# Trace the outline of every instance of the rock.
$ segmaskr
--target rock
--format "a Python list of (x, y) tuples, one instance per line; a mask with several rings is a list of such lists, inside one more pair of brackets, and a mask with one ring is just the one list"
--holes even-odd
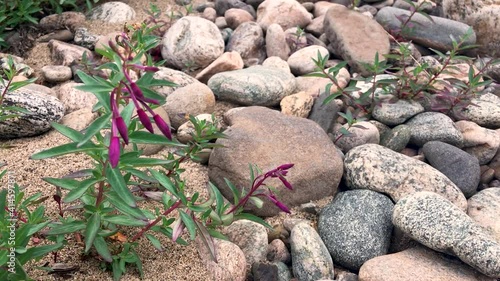
[(75, 30), (74, 40), (75, 44), (91, 50), (95, 48), (95, 46), (99, 39), (99, 36), (94, 35), (90, 33), (87, 29), (87, 28), (80, 27)]
[(242, 1), (238, 0), (216, 0), (215, 3), (215, 8), (217, 12), (217, 16), (218, 15), (224, 16), (225, 12), (230, 9), (234, 8), (235, 9), (249, 9), (245, 7), (249, 6), (248, 5)]
[(459, 261), (421, 246), (417, 246), (397, 253), (374, 258), (366, 262), (361, 268), (359, 272), (359, 281), (393, 281), (408, 280), (431, 281), (448, 281), (452, 280), (475, 281), (494, 281), (494, 280), (476, 272), (476, 271)]
[(334, 273), (333, 261), (325, 245), (316, 231), (307, 223), (298, 223), (292, 230), (290, 240), (292, 259), (292, 266), (295, 277), (300, 281), (327, 279), (333, 279)]
[(322, 93), (315, 101), (312, 109), (308, 118), (319, 124), (322, 129), (327, 133), (331, 131), (336, 121), (337, 115), (339, 111), (339, 108), (334, 101), (324, 104), (325, 99), (330, 95), (327, 93)]
[(357, 122), (354, 126), (350, 126), (347, 124), (341, 126), (351, 134), (347, 135), (342, 135), (341, 132), (337, 131), (334, 136), (334, 140), (338, 140), (334, 143), (343, 151), (341, 152), (346, 153), (354, 147), (369, 143), (379, 144), (380, 138), (379, 131), (374, 125), (366, 121)]
[(231, 52), (226, 52), (218, 58), (208, 66), (196, 75), (196, 79), (197, 79), (201, 82), (206, 84), (211, 77), (216, 74), (222, 72), (241, 69), (243, 68), (244, 64), (243, 60), (238, 52), (233, 51)]
[(411, 136), (411, 132), (410, 128), (406, 125), (398, 125), (392, 129), (386, 134), (381, 137), (380, 145), (381, 145), (390, 149), (396, 152), (401, 152), (408, 144), (410, 140)]
[[(444, 17), (463, 22), (471, 26), (475, 32), (477, 37), (477, 43), (479, 46), (479, 52), (482, 54), (486, 54), (491, 55), (500, 47), (500, 28), (498, 25), (500, 18), (500, 7), (497, 1), (455, 0), (442, 0), (441, 2)], [(499, 57), (498, 52), (495, 56)], [(468, 7), (465, 10), (464, 7)]]
[(83, 108), (78, 110), (77, 110), (65, 115), (62, 119), (60, 123), (75, 130), (80, 131), (81, 131), (87, 128), (98, 116), (98, 114), (93, 112), (90, 108)]
[(78, 12), (66, 11), (68, 12), (63, 12), (59, 14), (52, 14), (45, 17), (40, 20), (38, 27), (47, 31), (51, 31), (64, 29), (68, 29), (73, 32), (79, 27), (83, 26), (85, 22), (85, 16), (82, 12)]
[(29, 84), (25, 86), (24, 85), (23, 90), (28, 90), (45, 94), (52, 96), (57, 97), (57, 96), (56, 92), (52, 89), (48, 87), (42, 85), (36, 84)]
[(219, 29), (224, 29), (228, 27), (227, 23), (224, 17), (220, 16), (222, 17), (218, 17), (215, 19), (215, 23), (216, 25)]
[(60, 101), (64, 104), (66, 114), (70, 113), (77, 110), (84, 108), (92, 108), (98, 101), (96, 97), (93, 93), (79, 90), (74, 87), (85, 85), (82, 83), (68, 82), (58, 87), (57, 92), (57, 96)]
[(277, 105), (285, 97), (294, 93), (296, 87), (296, 83), (293, 75), (279, 69), (268, 67), (258, 66), (254, 66), (249, 68), (219, 73), (213, 76), (208, 82), (209, 87), (220, 100), (227, 101), (243, 105), (255, 105), (270, 106)]
[(64, 42), (68, 42), (74, 39), (74, 33), (69, 30), (65, 29), (63, 30), (58, 30), (39, 37), (35, 40), (38, 42), (42, 42), (43, 43), (48, 42), (51, 40), (56, 40)]
[(63, 82), (70, 80), (72, 77), (72, 72), (70, 67), (66, 66), (47, 65), (41, 68), (41, 73), (45, 81), (52, 83), (56, 83)]
[(314, 103), (314, 99), (311, 96), (304, 92), (299, 92), (299, 93), (288, 96), (282, 99), (280, 103), (281, 111), (283, 114), (298, 117), (307, 118), (311, 110)]
[(476, 191), (480, 178), (480, 169), (478, 160), (473, 156), (454, 146), (438, 141), (432, 141), (426, 143), (423, 147), (423, 152), (430, 165), (437, 169), (451, 180), (464, 194), (466, 198), (471, 197)]
[(488, 165), (484, 165), (480, 166), (481, 173), (480, 182), (482, 184), (487, 184), (491, 182), (495, 177), (496, 172), (493, 168), (492, 170)]
[[(18, 115), (18, 117), (0, 121), (0, 139), (10, 139), (24, 137), (29, 137), (39, 135), (48, 131), (52, 128), (50, 122), (59, 122), (64, 115), (64, 105), (55, 97), (21, 88), (13, 92), (9, 92), (4, 96), (3, 103), (4, 106), (16, 106), (28, 110), (31, 114), (17, 113), (12, 113)], [(0, 85), (0, 93), (3, 93), (5, 88)], [(9, 113), (9, 111), (5, 111), (5, 113)]]
[(388, 251), (391, 237), (392, 227), (391, 217), (394, 204), (387, 196), (370, 190), (352, 190), (339, 193), (332, 202), (327, 205), (321, 212), (318, 221), (318, 230), (319, 234), (329, 251), (335, 264), (338, 264), (349, 269), (357, 271), (364, 263), (372, 258), (386, 254)]
[[(417, 47), (413, 43), (409, 42), (391, 42), (390, 49), (390, 54), (397, 56), (394, 58), (388, 58), (387, 62), (391, 65), (402, 68), (415, 66), (416, 62), (418, 62), (421, 58), (421, 54)], [(405, 0), (399, 0), (404, 1)]]
[[(442, 51), (447, 51), (453, 49), (452, 37), (458, 40), (465, 35), (470, 26), (459, 22), (439, 17), (430, 16), (432, 21), (419, 13), (413, 15), (411, 20), (415, 23), (412, 27), (412, 32), (402, 33), (402, 36), (416, 43), (429, 48), (433, 48)], [(401, 23), (397, 18), (407, 18), (411, 12), (406, 10), (390, 7), (385, 7), (377, 12), (376, 21), (383, 25), (386, 30), (394, 30), (401, 27)], [(476, 44), (476, 37), (474, 33), (465, 41), (464, 46)]]
[(224, 15), (227, 24), (231, 29), (235, 29), (240, 25), (245, 22), (250, 22), (254, 20), (253, 16), (248, 12), (244, 10), (240, 9), (231, 8), (226, 11)]
[(268, 246), (268, 248), (266, 256), (268, 261), (273, 262), (278, 262), (289, 263), (291, 260), (291, 256), (284, 242), (280, 239), (274, 239)]
[[(29, 66), (21, 61), (17, 61), (13, 58), (13, 64), (14, 68), (17, 72), (17, 76), (21, 76), (28, 77), (32, 75), (33, 73), (33, 69)], [(0, 68), (4, 71), (10, 71), (10, 68), (7, 57), (5, 57), (0, 59)], [(11, 81), (14, 82), (16, 81)]]
[(500, 97), (490, 93), (486, 93), (488, 94), (481, 95), (477, 98), (472, 100), (473, 105), (470, 105), (464, 109), (461, 113), (464, 119), (478, 124), (478, 125), (493, 129), (500, 128)]
[(395, 206), (392, 220), (395, 226), (402, 230), (413, 239), (430, 248), (444, 253), (453, 254), (482, 273), (491, 277), (500, 278), (500, 243), (487, 233), (484, 229), (479, 226), (462, 210), (445, 198), (436, 193), (423, 191), (408, 196), (400, 200)]
[(204, 113), (212, 113), (215, 109), (215, 97), (210, 88), (201, 83), (193, 83), (176, 90), (166, 98), (166, 102), (163, 106), (170, 116), (172, 127), (176, 129), (186, 121), (185, 115), (196, 115)]
[(500, 241), (500, 224), (498, 223), (498, 219), (500, 212), (500, 188), (490, 188), (483, 190), (471, 197), (468, 201), (468, 206), (467, 213), (469, 217), (471, 217), (474, 222), (482, 227), (492, 235), (498, 241)]
[(225, 44), (227, 44), (231, 37), (233, 33), (233, 30), (232, 29), (227, 27), (222, 30), (221, 29), (221, 34), (223, 38)]
[(195, 241), (196, 241), (198, 253), (205, 267), (213, 279), (213, 280), (230, 281), (244, 281), (246, 277), (246, 263), (245, 256), (241, 249), (236, 245), (228, 241), (215, 238), (213, 238), (217, 254), (216, 261), (213, 260), (209, 251), (198, 236)]
[(493, 158), (497, 152), (500, 145), (500, 136), (493, 130), (483, 128), (473, 122), (467, 121), (459, 121), (454, 124), (460, 131), (463, 137), (463, 146), (465, 151), (474, 156), (479, 160), (479, 164), (482, 165), (489, 163)]
[(345, 177), (347, 186), (352, 189), (367, 189), (387, 194), (396, 202), (408, 195), (422, 190), (436, 192), (451, 201), (463, 211), (466, 207), (466, 200), (463, 194), (453, 182), (440, 172), (429, 165), (381, 146), (374, 144), (366, 144), (351, 149), (346, 155), (344, 161)]
[(229, 40), (227, 47), (227, 51), (233, 51), (238, 52), (241, 56), (244, 62), (245, 66), (250, 66), (262, 63), (266, 57), (264, 46), (265, 42), (264, 35), (261, 27), (257, 23), (253, 22), (244, 22), (235, 30), (233, 34)]
[(252, 272), (254, 280), (278, 280), (278, 268), (275, 264), (258, 262), (253, 264), (252, 268)]
[(286, 40), (286, 36), (284, 31), (282, 27), (278, 24), (275, 23), (268, 26), (265, 39), (266, 41), (266, 52), (268, 57), (272, 57), (275, 56), (280, 58), (283, 60), (287, 60), (290, 53), (290, 49)]
[(335, 54), (341, 56), (343, 60), (347, 61), (354, 71), (361, 73), (363, 75), (370, 75), (369, 71), (363, 67), (362, 63), (368, 63), (373, 64), (377, 52), (380, 60), (382, 60), (384, 55), (389, 54), (390, 50), (389, 38), (383, 27), (373, 20), (353, 10), (341, 5), (334, 5), (329, 9), (325, 15), (324, 30), (333, 48)]
[(424, 112), (423, 106), (417, 102), (410, 100), (404, 100), (398, 99), (395, 103), (385, 102), (374, 108), (373, 113), (373, 118), (389, 126), (393, 126), (402, 124), (412, 117), (420, 113)]
[(312, 17), (302, 5), (296, 1), (292, 0), (267, 0), (260, 4), (257, 10), (257, 22), (265, 31), (271, 24), (275, 23), (279, 24), (284, 30), (294, 27), (304, 28), (312, 21)]
[(305, 31), (314, 35), (315, 36), (319, 37), (320, 35), (324, 33), (324, 15), (313, 19), (309, 25), (305, 28)]
[(209, 21), (214, 22), (215, 22), (216, 16), (217, 18), (217, 13), (215, 9), (210, 7), (207, 7), (203, 12), (201, 16), (203, 18)]
[[(235, 108), (226, 113), (225, 120), (230, 127), (224, 132), (228, 137), (224, 139), (217, 139), (216, 144), (224, 145), (214, 149), (209, 162), (209, 178), (220, 189), (222, 194), (231, 201), (232, 193), (225, 183), (224, 178), (228, 178), (236, 187), (247, 187), (249, 171), (247, 165), (241, 165), (235, 163), (251, 163), (257, 165), (263, 172), (272, 169), (286, 163), (291, 163), (295, 165), (287, 176), (287, 180), (296, 188), (291, 192), (274, 179), (268, 183), (277, 188), (280, 201), (288, 207), (292, 207), (335, 194), (342, 174), (342, 161), (334, 145), (318, 125), (308, 119), (286, 116), (277, 111), (262, 107)], [(249, 210), (260, 216), (272, 216), (278, 214), (279, 209), (263, 197), (264, 201), (263, 208), (259, 209), (249, 205)]]
[(216, 25), (212, 22), (202, 18), (193, 16), (185, 16), (177, 21), (164, 35), (162, 43), (162, 57), (166, 60), (168, 64), (179, 69), (185, 69), (186, 65), (190, 65), (195, 68), (203, 68), (207, 66), (224, 53), (224, 41), (220, 32)]
[(417, 115), (405, 123), (409, 126), (412, 133), (410, 142), (420, 147), (429, 141), (441, 141), (457, 146), (461, 146), (463, 139), (462, 135), (451, 119), (451, 118), (441, 113), (433, 112), (425, 112)]
[(319, 1), (314, 3), (314, 18), (317, 18), (325, 15), (329, 8), (330, 8), (339, 4), (332, 3), (328, 1)]
[(271, 57), (269, 57), (263, 62), (262, 66), (276, 68), (284, 71), (288, 73), (292, 73), (291, 72), (290, 68), (287, 62), (283, 60), (279, 57), (275, 56)]
[(152, 87), (157, 93), (165, 97), (169, 95), (177, 89), (181, 88), (190, 84), (199, 83), (199, 81), (183, 72), (163, 67), (159, 67), (159, 71), (155, 72), (153, 78), (161, 80), (169, 81), (176, 84), (176, 86), (162, 86)]
[(316, 67), (315, 63), (314, 63), (313, 59), (317, 59), (319, 53), (323, 57), (328, 55), (328, 50), (324, 47), (313, 45), (314, 46), (309, 46), (301, 49), (291, 55), (288, 59), (288, 63), (293, 74), (297, 76), (308, 74), (315, 71)]
[[(317, 97), (324, 93), (328, 84), (332, 84), (330, 88), (331, 95), (340, 89), (335, 85), (332, 82), (329, 78), (317, 77), (301, 76), (296, 78), (297, 84), (297, 91), (304, 91), (308, 94), (314, 97)], [(349, 73), (346, 68), (341, 68), (339, 72), (335, 78), (337, 79), (337, 82), (342, 89), (346, 87), (349, 83), (351, 77)]]
[(85, 52), (88, 59), (92, 59), (93, 57), (92, 52), (85, 48), (59, 41), (55, 40), (49, 41), (48, 46), (51, 52), (51, 57), (53, 61), (56, 65), (61, 65), (68, 66), (75, 62), (79, 62)]
[(237, 220), (227, 227), (224, 232), (231, 242), (235, 243), (244, 253), (247, 265), (247, 269), (251, 269), (252, 264), (265, 261), (268, 245), (266, 228), (262, 225), (248, 220)]
[(100, 20), (109, 23), (122, 23), (134, 19), (136, 15), (136, 13), (134, 9), (128, 5), (122, 2), (116, 2), (107, 2), (100, 5), (94, 8), (89, 14), (89, 19), (94, 20)]

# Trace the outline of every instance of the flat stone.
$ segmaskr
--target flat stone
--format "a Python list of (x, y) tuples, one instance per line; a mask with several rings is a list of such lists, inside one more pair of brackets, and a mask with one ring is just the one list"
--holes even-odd
[(417, 102), (413, 101), (403, 100), (398, 100), (394, 103), (387, 103), (385, 102), (374, 108), (373, 113), (373, 118), (389, 126), (394, 126), (402, 124), (412, 117), (420, 113), (424, 112), (423, 106)]
[(275, 23), (279, 24), (284, 30), (298, 26), (302, 28), (306, 27), (311, 21), (312, 17), (302, 5), (296, 1), (292, 0), (267, 0), (260, 4), (257, 10), (257, 22), (265, 31), (271, 24)]
[(257, 23), (253, 22), (245, 22), (239, 26), (234, 31), (226, 47), (226, 51), (234, 51), (239, 53), (244, 62), (244, 66), (250, 66), (260, 64), (263, 62), (266, 57), (264, 46), (265, 42), (263, 30)]
[(41, 73), (45, 80), (45, 81), (49, 82), (54, 83), (64, 82), (70, 80), (72, 77), (72, 72), (70, 67), (66, 66), (47, 65), (41, 68)]
[(411, 138), (410, 142), (420, 147), (429, 141), (441, 141), (457, 146), (461, 146), (463, 139), (462, 135), (455, 124), (453, 122), (451, 118), (444, 114), (436, 112), (425, 112), (417, 115), (405, 123), (405, 124), (409, 126), (411, 131)]

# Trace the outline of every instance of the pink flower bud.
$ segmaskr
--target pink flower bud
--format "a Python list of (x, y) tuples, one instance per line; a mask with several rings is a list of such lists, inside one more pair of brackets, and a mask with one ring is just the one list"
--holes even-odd
[(114, 121), (117, 127), (119, 133), (123, 139), (126, 145), (127, 143), (128, 145), (128, 129), (122, 117), (120, 116), (114, 120)]
[(109, 149), (109, 153), (108, 151), (109, 157), (109, 161), (111, 165), (112, 168), (115, 168), (117, 165), (119, 161), (120, 155), (120, 142), (119, 137), (115, 136), (114, 135), (111, 139)]
[(149, 132), (154, 133), (154, 130), (151, 122), (149, 118), (142, 108), (138, 108), (137, 110), (137, 114), (139, 118), (140, 121)]
[(286, 188), (290, 190), (293, 190), (293, 188), (291, 184), (286, 180), (284, 176), (281, 175), (278, 177)]
[(157, 114), (156, 113), (153, 117), (154, 120), (156, 124), (162, 133), (170, 140), (172, 140), (172, 137), (170, 128), (168, 124)]
[(282, 202), (278, 201), (274, 194), (270, 194), (266, 196), (279, 208), (283, 211), (287, 213), (290, 213), (290, 211), (287, 206), (285, 206)]

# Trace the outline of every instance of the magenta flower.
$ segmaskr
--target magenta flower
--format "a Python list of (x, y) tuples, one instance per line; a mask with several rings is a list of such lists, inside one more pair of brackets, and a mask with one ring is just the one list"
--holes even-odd
[(148, 116), (144, 111), (143, 109), (139, 108), (137, 108), (137, 113), (140, 121), (149, 132), (154, 133), (154, 130), (151, 122)]
[(128, 129), (122, 117), (120, 116), (113, 120), (115, 123), (119, 133), (123, 139), (126, 145), (127, 143), (128, 145)]
[(291, 213), (287, 206), (282, 203), (283, 202), (278, 201), (275, 195), (271, 193), (267, 195), (266, 195), (268, 199), (272, 201), (275, 205), (283, 211), (287, 213)]
[(118, 136), (112, 136), (110, 141), (109, 152), (109, 161), (113, 169), (114, 168), (117, 166), (120, 156), (120, 141)]
[(168, 124), (157, 114), (156, 113), (153, 117), (154, 120), (156, 124), (162, 133), (170, 140), (172, 140), (172, 137), (170, 128)]

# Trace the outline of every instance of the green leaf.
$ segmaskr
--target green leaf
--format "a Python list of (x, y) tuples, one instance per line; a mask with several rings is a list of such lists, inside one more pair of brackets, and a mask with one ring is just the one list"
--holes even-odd
[(160, 172), (155, 170), (149, 169), (150, 173), (152, 174), (154, 178), (156, 178), (161, 185), (167, 189), (167, 190), (178, 198), (179, 198), (179, 195), (173, 183), (167, 176)]
[(32, 155), (29, 159), (36, 160), (44, 159), (80, 152), (86, 152), (104, 150), (105, 148), (97, 146), (92, 143), (87, 143), (77, 148), (77, 142), (72, 142), (74, 143), (70, 143), (54, 147)]
[(100, 213), (96, 213), (92, 214), (88, 221), (87, 226), (85, 232), (85, 240), (84, 238), (85, 246), (85, 253), (88, 253), (95, 240), (97, 233), (100, 228), (101, 224), (101, 217)]
[(188, 230), (190, 237), (191, 240), (194, 240), (196, 236), (196, 226), (193, 220), (190, 215), (181, 210), (178, 210), (182, 220)]
[(90, 124), (86, 130), (84, 138), (77, 144), (77, 147), (80, 147), (88, 142), (91, 138), (95, 136), (95, 134), (105, 127), (108, 123), (112, 113), (110, 112), (109, 112), (98, 118), (91, 124)]
[(126, 204), (131, 207), (136, 207), (136, 200), (127, 186), (125, 181), (123, 177), (118, 168), (112, 168), (109, 164), (106, 169), (106, 175), (111, 186), (112, 190), (114, 190)]
[(109, 202), (114, 206), (121, 212), (124, 214), (131, 216), (135, 218), (143, 220), (147, 220), (147, 218), (142, 211), (138, 208), (134, 208), (125, 203), (117, 193), (113, 191), (107, 191), (105, 195)]
[(157, 250), (162, 251), (164, 250), (162, 246), (160, 241), (154, 236), (150, 234), (146, 234), (147, 239), (148, 239)]
[(79, 199), (88, 189), (90, 187), (97, 183), (102, 181), (102, 178), (101, 180), (97, 180), (93, 178), (89, 178), (91, 179), (82, 180), (84, 181), (80, 182), (78, 186), (74, 188), (67, 194), (63, 200), (63, 202), (68, 203), (72, 202), (75, 200)]
[(104, 238), (99, 236), (97, 236), (94, 241), (94, 245), (98, 253), (106, 262), (110, 263), (113, 261), (112, 256), (109, 250), (106, 242)]
[(53, 122), (52, 121), (51, 126), (63, 135), (67, 137), (74, 142), (78, 142), (83, 138), (83, 134), (78, 131), (66, 126), (59, 124), (55, 122)]
[[(231, 192), (232, 192), (234, 205), (237, 205), (240, 200), (240, 190), (231, 182), (226, 178), (224, 178), (226, 185), (230, 188)], [(214, 185), (210, 182), (209, 183), (209, 184), (214, 193), (218, 198), (216, 196), (217, 202), (217, 206), (219, 206), (219, 202), (223, 203), (222, 195), (220, 194), (220, 190)], [(253, 178), (254, 177), (253, 173), (253, 169), (251, 169), (252, 173), (251, 177)]]
[(40, 246), (34, 247), (29, 248), (26, 252), (22, 254), (17, 257), (19, 262), (19, 263), (24, 264), (28, 262), (29, 260), (41, 258), (51, 252), (57, 251), (63, 247), (63, 243), (56, 243), (58, 244)]
[(129, 140), (130, 142), (140, 144), (138, 143), (151, 144), (160, 144), (173, 146), (182, 147), (186, 147), (188, 146), (175, 141), (171, 141), (164, 136), (162, 135), (151, 134), (150, 132), (140, 131), (135, 131), (129, 135)]
[(136, 227), (141, 227), (145, 226), (149, 223), (148, 222), (143, 220), (139, 220), (129, 216), (121, 215), (115, 215), (111, 216), (108, 216), (103, 218), (104, 221), (114, 224), (119, 225), (129, 226)]
[(129, 164), (126, 162), (130, 162), (130, 166), (131, 165), (135, 167), (141, 167), (154, 166), (167, 165), (172, 163), (176, 161), (172, 160), (165, 159), (145, 158), (136, 158), (128, 160), (129, 159), (124, 159), (122, 158), (121, 160), (123, 164)]
[(61, 188), (71, 190), (73, 189), (80, 184), (80, 182), (74, 179), (66, 178), (61, 178), (63, 179), (57, 178), (43, 178), (43, 180), (51, 184)]
[(64, 223), (65, 224), (50, 226), (52, 227), (47, 233), (47, 235), (58, 235), (63, 234), (74, 233), (79, 231), (85, 229), (85, 223), (82, 221), (72, 221), (74, 222)]

